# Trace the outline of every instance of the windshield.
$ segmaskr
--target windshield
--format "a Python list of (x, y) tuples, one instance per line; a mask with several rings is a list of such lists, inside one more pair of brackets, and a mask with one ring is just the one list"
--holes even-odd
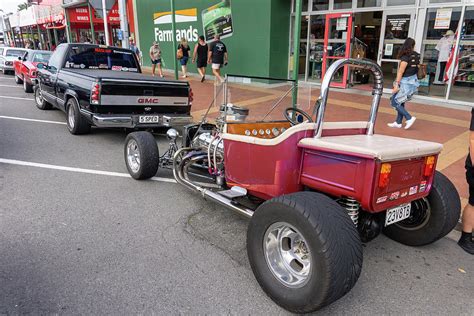
[(24, 50), (15, 50), (9, 49), (8, 51), (7, 49), (5, 56), (10, 57), (24, 57), (22, 56), (26, 53), (25, 52)]
[(105, 69), (117, 71), (138, 72), (138, 66), (135, 58), (132, 52), (110, 48), (106, 48), (85, 46), (79, 46), (77, 47), (73, 47), (69, 53), (65, 64), (65, 68), (90, 69)]
[(35, 53), (33, 57), (33, 58), (32, 62), (45, 63), (47, 63), (49, 60), (51, 56), (51, 53)]

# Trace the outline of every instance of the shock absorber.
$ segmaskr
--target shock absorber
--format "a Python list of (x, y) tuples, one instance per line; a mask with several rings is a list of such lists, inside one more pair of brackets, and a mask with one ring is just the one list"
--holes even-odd
[(359, 212), (360, 208), (360, 204), (354, 199), (350, 197), (343, 197), (337, 200), (337, 201), (341, 206), (345, 208), (348, 214), (356, 226), (358, 225)]

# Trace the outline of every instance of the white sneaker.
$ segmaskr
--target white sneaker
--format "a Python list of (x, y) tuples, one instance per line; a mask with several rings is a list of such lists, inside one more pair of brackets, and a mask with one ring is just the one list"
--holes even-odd
[(397, 122), (392, 122), (394, 123), (389, 123), (386, 125), (392, 128), (402, 128), (402, 124), (398, 124)]
[(405, 129), (409, 129), (414, 123), (416, 121), (416, 117), (413, 116), (411, 119), (406, 121)]

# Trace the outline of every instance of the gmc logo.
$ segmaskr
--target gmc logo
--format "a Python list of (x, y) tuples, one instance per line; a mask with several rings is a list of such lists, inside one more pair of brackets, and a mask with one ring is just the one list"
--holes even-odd
[(157, 98), (138, 98), (137, 100), (139, 104), (155, 104), (159, 103), (159, 99)]

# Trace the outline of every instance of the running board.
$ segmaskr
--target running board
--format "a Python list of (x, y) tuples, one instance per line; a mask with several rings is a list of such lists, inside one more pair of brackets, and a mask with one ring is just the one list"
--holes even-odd
[(231, 200), (238, 197), (243, 197), (247, 195), (247, 190), (244, 188), (237, 186), (233, 186), (230, 190), (218, 191), (216, 192), (219, 194)]

